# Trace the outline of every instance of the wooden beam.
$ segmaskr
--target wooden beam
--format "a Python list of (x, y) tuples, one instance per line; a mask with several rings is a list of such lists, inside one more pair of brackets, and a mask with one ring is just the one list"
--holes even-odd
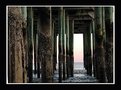
[(70, 62), (70, 76), (73, 77), (74, 76), (74, 72), (73, 74), (74, 70), (74, 58), (73, 51), (74, 51), (73, 46), (73, 42), (74, 40), (73, 39), (74, 35), (73, 37), (74, 33), (74, 20), (72, 20), (71, 22), (70, 20), (70, 25), (69, 34), (70, 38), (69, 39), (69, 43), (70, 47), (69, 48)]
[(113, 83), (113, 67), (114, 69), (113, 64), (113, 43), (114, 45), (113, 38), (113, 14), (114, 10), (113, 12), (113, 7), (105, 7), (105, 25), (106, 23), (105, 27), (106, 26), (105, 28), (106, 32), (105, 30), (106, 34), (106, 42), (105, 47), (106, 51), (105, 55), (106, 53), (106, 58), (105, 56), (106, 60), (105, 58), (106, 64), (106, 72), (108, 83)]
[(100, 82), (104, 82), (102, 83), (106, 82), (106, 78), (105, 67), (105, 63), (104, 48), (103, 44), (104, 42), (104, 34), (102, 24), (102, 19), (103, 21), (102, 16), (102, 7), (96, 7), (95, 10), (95, 60), (97, 64), (96, 67), (96, 77), (99, 81)]
[(64, 73), (66, 73), (66, 69), (65, 60), (66, 59), (65, 56), (65, 10), (63, 8), (62, 12), (63, 16), (62, 17), (62, 36), (63, 48), (63, 80), (67, 79), (66, 78), (66, 74)]
[(28, 40), (28, 50), (29, 48), (28, 53), (28, 69), (29, 81), (31, 84), (32, 80), (32, 75), (33, 77), (32, 68), (32, 62), (33, 54), (32, 56), (33, 52), (33, 45), (32, 41), (33, 33), (32, 35), (33, 31), (33, 11), (31, 7), (28, 7), (27, 10), (27, 26)]
[[(36, 55), (37, 61), (37, 78), (40, 78), (40, 64), (42, 56), (41, 58), (40, 55), (39, 48), (40, 50), (39, 43), (40, 42), (39, 39), (40, 27), (41, 27), (40, 24), (41, 26), (40, 21), (40, 17), (38, 15), (37, 22), (37, 28), (36, 41), (37, 47), (36, 45), (37, 52), (36, 50), (37, 56)], [(41, 71), (42, 71), (42, 70), (41, 69)]]
[(63, 55), (63, 51), (62, 38), (62, 21), (63, 13), (62, 14), (63, 10), (62, 6), (59, 10), (59, 19), (58, 23), (59, 27), (58, 26), (59, 34), (59, 66), (58, 64), (59, 68), (59, 81), (61, 84), (62, 80), (62, 65)]
[(67, 13), (66, 15), (66, 68), (67, 74), (67, 78), (69, 78), (69, 62), (70, 58), (69, 53), (69, 17)]
[(53, 48), (52, 39), (53, 33), (52, 28), (52, 24), (51, 26), (52, 22), (51, 11), (51, 7), (47, 7), (49, 8), (43, 8), (41, 12), (40, 10), (40, 15), (43, 15), (40, 17), (41, 27), (39, 29), (39, 42), (38, 40), (39, 46), (38, 45), (39, 49), (39, 55), (41, 63), (42, 78), (42, 82), (45, 83), (52, 83), (53, 81), (53, 50), (52, 46)]

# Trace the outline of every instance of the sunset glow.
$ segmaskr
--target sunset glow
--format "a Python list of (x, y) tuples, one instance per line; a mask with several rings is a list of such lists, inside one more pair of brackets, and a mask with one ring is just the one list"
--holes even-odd
[(74, 62), (83, 62), (83, 34), (74, 34)]

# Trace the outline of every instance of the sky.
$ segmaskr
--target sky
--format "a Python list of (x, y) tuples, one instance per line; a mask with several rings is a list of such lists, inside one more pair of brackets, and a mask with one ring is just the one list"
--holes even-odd
[(74, 34), (74, 62), (83, 62), (83, 34)]

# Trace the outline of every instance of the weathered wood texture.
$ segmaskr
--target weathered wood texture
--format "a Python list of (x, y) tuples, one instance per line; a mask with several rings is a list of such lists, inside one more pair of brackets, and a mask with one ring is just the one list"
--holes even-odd
[(62, 36), (63, 32), (63, 27), (62, 29), (63, 23), (62, 21), (63, 17), (63, 8), (61, 8), (63, 7), (59, 8), (58, 13), (58, 17), (59, 21), (58, 22), (59, 26), (58, 30), (59, 28), (59, 82), (62, 82), (62, 75), (63, 75), (62, 71), (63, 67), (62, 68), (63, 62), (63, 37), (62, 39), (63, 35)]
[(96, 69), (96, 76), (100, 83), (101, 81), (101, 83), (104, 82), (102, 83), (106, 82), (106, 78), (105, 65), (105, 61), (104, 46), (103, 47), (104, 39), (104, 33), (102, 25), (102, 8), (100, 7), (96, 7), (95, 10), (95, 42), (96, 40), (95, 45), (95, 55)]
[(65, 25), (66, 29), (66, 68), (67, 74), (67, 78), (69, 78), (69, 62), (70, 58), (69, 53), (69, 17), (67, 13), (66, 14), (66, 27)]
[(39, 39), (38, 43), (39, 47), (38, 45), (39, 53), (39, 57), (41, 58), (39, 58), (41, 62), (42, 79), (42, 82), (45, 83), (52, 83), (53, 81), (53, 65), (52, 54), (53, 56), (52, 51), (52, 41), (51, 34), (52, 36), (50, 25), (50, 12), (49, 8), (44, 8), (40, 10), (40, 17), (41, 15), (40, 19), (40, 23), (41, 25), (39, 31), (38, 30), (39, 34), (38, 39)]
[(65, 58), (66, 60), (65, 55), (65, 10), (63, 8), (62, 13), (62, 40), (63, 44), (62, 42), (63, 48), (63, 80), (65, 80), (66, 76), (66, 67), (65, 60), (66, 62)]
[(105, 58), (106, 66), (106, 73), (109, 84), (110, 83), (114, 82), (113, 81), (113, 7), (105, 7), (105, 18), (106, 32), (106, 42), (105, 46), (106, 44), (105, 49), (105, 56), (106, 60)]
[(27, 34), (28, 48), (28, 71), (29, 83), (31, 83), (33, 78), (33, 9), (31, 7), (27, 7)]
[(54, 50), (53, 57), (53, 67), (54, 71), (58, 69), (56, 68), (57, 64), (57, 39), (56, 41), (57, 37), (57, 32), (55, 28), (55, 23), (53, 21), (53, 29), (54, 33), (53, 42), (54, 43), (53, 48), (54, 49), (53, 52)]
[(21, 14), (20, 8), (18, 7), (8, 7), (8, 23), (9, 39), (9, 58), (10, 56), (8, 63), (9, 61), (8, 71), (9, 69), (9, 78), (8, 82), (11, 83), (20, 83), (27, 82), (27, 73), (26, 64), (27, 66), (26, 59), (26, 23)]
[(94, 58), (95, 52), (94, 53), (95, 49), (95, 24), (93, 19), (92, 24), (92, 30), (93, 34), (92, 32), (93, 44), (93, 58), (92, 63), (93, 61), (92, 65), (93, 63), (93, 72), (95, 78), (96, 76), (96, 67), (95, 56)]

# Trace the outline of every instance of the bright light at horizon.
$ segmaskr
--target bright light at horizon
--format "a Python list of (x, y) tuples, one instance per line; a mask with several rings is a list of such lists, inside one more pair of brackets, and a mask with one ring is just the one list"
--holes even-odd
[(74, 62), (83, 62), (83, 34), (74, 34)]

